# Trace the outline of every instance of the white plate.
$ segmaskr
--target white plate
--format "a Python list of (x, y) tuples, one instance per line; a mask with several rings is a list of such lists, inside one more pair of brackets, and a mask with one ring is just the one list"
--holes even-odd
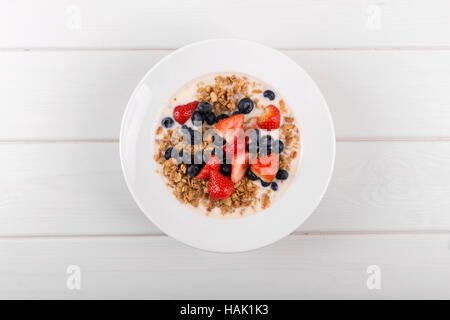
[[(238, 252), (258, 248), (272, 243), (288, 235), (304, 222), (317, 206), (324, 194), (331, 176), (335, 157), (335, 138), (333, 124), (326, 102), (317, 86), (305, 71), (289, 58), (276, 50), (256, 43), (240, 40), (219, 39), (198, 42), (179, 49), (161, 60), (146, 74), (132, 94), (123, 117), (120, 136), (120, 154), (122, 167), (127, 184), (136, 202), (149, 219), (165, 233), (186, 244), (205, 250), (221, 252)], [(189, 81), (206, 74), (224, 71), (246, 73), (274, 86), (281, 94), (295, 114), (302, 131), (302, 152), (298, 170), (291, 184), (283, 195), (269, 208), (254, 215), (238, 219), (222, 220), (202, 215), (179, 203), (163, 183), (156, 171), (156, 164), (153, 158), (154, 133), (159, 123), (159, 114), (177, 90)]]

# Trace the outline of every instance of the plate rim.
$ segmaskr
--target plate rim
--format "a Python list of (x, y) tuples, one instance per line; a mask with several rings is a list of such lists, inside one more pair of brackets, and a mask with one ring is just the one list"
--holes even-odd
[[(216, 39), (210, 39), (194, 42), (179, 48), (168, 54), (162, 58), (149, 69), (142, 77), (133, 90), (129, 98), (123, 114), (120, 127), (119, 142), (119, 153), (122, 173), (128, 189), (133, 199), (146, 218), (158, 228), (162, 232), (166, 235), (171, 237), (184, 244), (194, 248), (210, 252), (231, 253), (244, 252), (262, 248), (277, 242), (290, 234), (301, 225), (312, 215), (322, 201), (325, 194), (329, 187), (332, 176), (334, 171), (336, 154), (336, 136), (334, 122), (327, 102), (322, 92), (317, 84), (305, 70), (291, 58), (278, 50), (257, 42), (247, 40), (228, 38), (218, 38)], [(299, 68), (313, 85), (317, 91), (324, 105), (324, 109), (326, 112), (327, 123), (330, 129), (331, 151), (330, 165), (324, 181), (324, 185), (321, 191), (321, 194), (317, 196), (317, 200), (312, 208), (303, 221), (298, 224), (293, 226), (288, 232), (286, 232), (275, 239), (254, 247), (228, 250), (221, 248), (214, 248), (202, 247), (189, 243), (173, 234), (171, 234), (162, 228), (146, 211), (140, 202), (132, 188), (126, 171), (123, 147), (124, 143), (124, 132), (129, 113), (132, 108), (131, 104), (139, 89), (148, 78), (150, 74), (162, 64), (181, 52), (193, 47), (210, 43), (223, 41), (247, 43), (247, 44), (259, 46), (276, 52), (284, 58), (288, 60)], [(303, 149), (300, 155), (302, 157)], [(256, 213), (261, 215), (261, 212)], [(299, 166), (301, 160), (299, 159)]]

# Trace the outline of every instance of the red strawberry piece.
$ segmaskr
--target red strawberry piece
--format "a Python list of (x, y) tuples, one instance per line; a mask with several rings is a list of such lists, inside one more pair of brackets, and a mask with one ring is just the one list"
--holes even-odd
[(198, 101), (192, 101), (192, 102), (182, 105), (177, 106), (174, 108), (173, 115), (174, 118), (178, 123), (183, 124), (190, 119), (194, 111), (196, 110), (199, 103)]
[(224, 199), (230, 196), (234, 191), (233, 182), (228, 178), (217, 171), (211, 171), (210, 178), (208, 185), (208, 192), (211, 198), (211, 199), (215, 200)]
[(236, 153), (245, 151), (246, 145), (246, 138), (241, 131), (238, 135), (233, 138), (233, 142), (228, 142), (224, 145), (223, 149), (226, 155), (226, 157), (232, 159)]
[(238, 153), (234, 155), (231, 166), (232, 164), (231, 179), (234, 184), (235, 183), (239, 182), (245, 175), (247, 169), (249, 165), (249, 158), (248, 153), (244, 151), (242, 152), (236, 152)]
[(238, 135), (242, 130), (244, 122), (244, 115), (242, 114), (238, 114), (222, 120), (217, 123), (216, 128), (217, 132), (228, 142), (234, 141), (234, 137)]
[(265, 182), (272, 182), (277, 174), (278, 168), (279, 159), (277, 154), (272, 154), (260, 157), (256, 161), (256, 162), (251, 164), (251, 168), (252, 172), (256, 174), (259, 178)]
[(196, 178), (201, 179), (207, 179), (210, 177), (210, 173), (213, 171), (217, 171), (220, 170), (220, 162), (219, 158), (215, 155), (213, 155), (206, 164), (196, 177)]
[(276, 106), (272, 105), (268, 105), (265, 109), (264, 113), (260, 116), (258, 118), (257, 123), (260, 128), (267, 130), (271, 130), (278, 129), (280, 126), (281, 115), (279, 110)]

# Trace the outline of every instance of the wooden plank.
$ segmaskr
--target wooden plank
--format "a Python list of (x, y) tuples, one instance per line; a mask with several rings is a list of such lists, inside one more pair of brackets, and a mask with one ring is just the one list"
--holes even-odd
[[(448, 272), (450, 265), (450, 257), (448, 253), (449, 235), (407, 235), (356, 236), (291, 236), (271, 246), (255, 251), (240, 254), (220, 255), (192, 249), (166, 237), (159, 237), (21, 240), (0, 240), (0, 298), (24, 298), (105, 299), (109, 298), (186, 299), (287, 299), (320, 298), (341, 299), (345, 298), (362, 299), (450, 299), (450, 279)], [(65, 272), (70, 265), (79, 266), (81, 271), (81, 290), (68, 290), (66, 284), (69, 275)], [(367, 283), (369, 266), (378, 266), (380, 271), (380, 290), (368, 290)]]
[[(0, 52), (0, 139), (20, 140), (35, 139), (118, 139), (121, 117), (132, 91), (146, 71), (162, 57), (171, 51), (128, 51)], [(450, 97), (447, 92), (450, 85), (450, 51), (284, 51), (310, 73), (324, 93), (334, 118), (337, 136), (341, 138), (357, 137), (450, 137)]]
[[(159, 230), (148, 221), (133, 202), (122, 177), (118, 154), (118, 145), (114, 143), (49, 143), (45, 144), (0, 144), (0, 236), (123, 234), (162, 234)], [(330, 231), (450, 231), (450, 200), (450, 142), (338, 142), (334, 176), (325, 197), (314, 214), (297, 230), (301, 232)]]
[(210, 38), (238, 38), (254, 40), (281, 48), (318, 47), (440, 46), (449, 46), (450, 14), (447, 0), (437, 0), (427, 2), (418, 0), (398, 1), (389, 0), (373, 2), (355, 0), (333, 1), (297, 0), (253, 0), (245, 1), (233, 0), (225, 2), (195, 0), (184, 3), (174, 0), (134, 0), (132, 7), (126, 0), (76, 1), (42, 0), (38, 2), (31, 0), (17, 0), (0, 2), (0, 48), (67, 47), (175, 48), (199, 40)]

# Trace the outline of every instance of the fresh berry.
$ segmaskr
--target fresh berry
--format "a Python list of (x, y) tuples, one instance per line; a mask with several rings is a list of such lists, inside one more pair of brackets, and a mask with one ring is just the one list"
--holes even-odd
[(269, 154), (271, 155), (260, 156), (255, 162), (251, 164), (251, 169), (259, 178), (265, 182), (272, 182), (277, 174), (278, 168), (278, 161), (279, 163), (278, 155), (274, 154)]
[(196, 109), (199, 103), (198, 101), (194, 101), (184, 105), (180, 105), (174, 108), (173, 115), (174, 118), (178, 123), (183, 124), (190, 119), (193, 113)]
[(169, 160), (171, 157), (172, 156), (172, 152), (173, 148), (171, 147), (170, 147), (166, 149), (164, 156), (165, 160)]
[(281, 169), (277, 171), (276, 178), (280, 180), (285, 180), (287, 179), (289, 175), (288, 171), (284, 170), (285, 169)]
[(278, 189), (278, 184), (276, 182), (272, 182), (271, 184), (271, 188), (273, 191), (277, 191)]
[(177, 160), (178, 163), (190, 164), (191, 162), (191, 157), (189, 153), (189, 152), (184, 153), (183, 150), (177, 151), (179, 150), (175, 149), (172, 152), (172, 157)]
[(270, 130), (278, 129), (280, 125), (281, 116), (280, 112), (276, 106), (272, 105), (268, 105), (265, 109), (264, 113), (259, 117), (258, 118), (258, 126), (263, 129)]
[(231, 159), (233, 157), (235, 148), (235, 144), (233, 143), (227, 143), (223, 146), (223, 150), (227, 158)]
[(273, 139), (270, 135), (267, 135), (262, 137), (259, 143), (259, 150), (260, 154), (265, 155), (271, 154), (272, 153), (272, 149)]
[(248, 149), (249, 153), (254, 154), (258, 153), (259, 147), (259, 141), (260, 131), (257, 129), (251, 129), (251, 130), (248, 134), (249, 139), (248, 140), (247, 151)]
[(250, 168), (247, 172), (247, 176), (250, 180), (254, 181), (258, 180), (258, 176), (254, 173), (253, 172)]
[(263, 96), (268, 99), (272, 101), (273, 100), (275, 99), (275, 93), (273, 91), (269, 90), (265, 90), (263, 93)]
[(180, 130), (183, 136), (183, 139), (184, 143), (191, 144), (193, 144), (194, 140), (194, 130), (186, 125), (182, 125), (181, 129)]
[(162, 119), (161, 123), (164, 128), (171, 128), (174, 124), (174, 120), (170, 117), (166, 117)]
[(222, 120), (223, 120), (229, 117), (229, 116), (225, 114), (222, 114), (218, 116), (217, 117), (216, 121), (219, 122)]
[(244, 120), (244, 115), (242, 114), (238, 114), (220, 121), (220, 122), (217, 123), (216, 128), (217, 132), (227, 141), (229, 142), (234, 141), (234, 137), (236, 137), (242, 131)]
[(233, 182), (228, 178), (223, 175), (217, 171), (212, 171), (210, 175), (210, 180), (208, 184), (208, 192), (212, 200), (216, 200), (228, 198), (234, 191)]
[(254, 107), (254, 103), (253, 102), (250, 98), (242, 98), (238, 103), (238, 110), (243, 114), (248, 114), (252, 111)]
[(198, 111), (202, 114), (206, 114), (211, 112), (212, 110), (212, 105), (210, 103), (202, 101), (198, 105)]
[(239, 114), (240, 114), (242, 113), (238, 110), (235, 110), (232, 114), (232, 116)]
[(284, 148), (284, 143), (280, 140), (276, 140), (273, 144), (273, 149), (272, 147), (273, 152), (280, 154), (283, 152)]
[(232, 165), (231, 179), (233, 183), (237, 183), (238, 182), (245, 176), (246, 172), (247, 169), (249, 165), (248, 158), (248, 153), (244, 152), (239, 152), (233, 156), (232, 162), (231, 167)]
[(187, 167), (187, 173), (191, 176), (197, 176), (202, 169), (202, 165), (200, 164), (189, 164)]
[(217, 155), (217, 157), (223, 161), (225, 154), (224, 150), (222, 148), (216, 147), (212, 150), (211, 155)]
[(235, 154), (240, 153), (245, 151), (246, 147), (245, 137), (242, 135), (238, 135), (232, 140), (230, 141), (234, 141), (233, 143), (229, 142), (228, 142), (224, 145), (223, 149), (227, 158), (232, 158)]
[(215, 133), (214, 133), (213, 137), (213, 141), (214, 145), (221, 147), (225, 144), (225, 141), (219, 134)]
[(210, 112), (204, 115), (204, 119), (208, 125), (213, 125), (216, 121), (216, 117), (214, 113)]
[(224, 163), (221, 165), (220, 172), (221, 173), (226, 176), (230, 176), (232, 171), (232, 167), (231, 164), (228, 164)]
[(203, 122), (203, 116), (198, 110), (194, 111), (191, 117), (192, 122), (194, 126), (201, 126)]
[(196, 176), (196, 178), (201, 179), (207, 179), (209, 178), (212, 171), (218, 171), (220, 168), (220, 162), (219, 158), (215, 155), (213, 155), (206, 164), (200, 172)]
[(269, 187), (267, 186), (271, 185), (271, 182), (266, 182), (262, 180), (261, 181), (261, 185), (264, 187)]

